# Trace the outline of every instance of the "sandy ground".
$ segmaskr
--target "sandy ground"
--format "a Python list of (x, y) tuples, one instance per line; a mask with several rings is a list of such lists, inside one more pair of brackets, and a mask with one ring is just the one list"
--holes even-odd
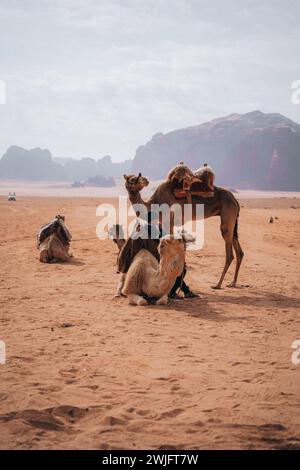
[[(300, 448), (300, 365), (293, 365), (291, 343), (300, 336), (299, 301), (299, 261), (300, 199), (280, 198), (243, 200), (240, 221), (240, 240), (246, 254), (239, 278), (243, 288), (214, 291), (210, 287), (217, 279), (224, 263), (224, 249), (219, 230), (218, 217), (205, 222), (206, 241), (203, 251), (188, 253), (187, 280), (192, 288), (201, 293), (201, 298), (174, 302), (168, 307), (130, 307), (124, 299), (112, 300), (118, 277), (115, 270), (116, 246), (110, 241), (100, 241), (95, 238), (96, 215), (95, 209), (100, 200), (91, 198), (37, 198), (19, 197), (15, 204), (0, 197), (1, 298), (0, 337), (6, 344), (7, 362), (0, 367), (0, 448), (135, 449), (210, 448)], [(70, 264), (39, 264), (35, 236), (37, 228), (58, 213), (63, 213), (73, 234), (74, 261)], [(266, 222), (270, 215), (280, 217), (272, 226)], [(232, 280), (233, 267), (225, 281)]]

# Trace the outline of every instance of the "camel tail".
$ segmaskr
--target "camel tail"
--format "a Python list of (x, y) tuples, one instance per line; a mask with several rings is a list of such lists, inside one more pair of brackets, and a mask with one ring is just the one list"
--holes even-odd
[(239, 202), (235, 199), (235, 200), (237, 204), (237, 216), (234, 228), (234, 238), (237, 239), (238, 239), (238, 222), (240, 211), (240, 206)]
[(237, 239), (238, 239), (238, 218), (237, 218), (235, 223), (234, 230), (234, 238)]

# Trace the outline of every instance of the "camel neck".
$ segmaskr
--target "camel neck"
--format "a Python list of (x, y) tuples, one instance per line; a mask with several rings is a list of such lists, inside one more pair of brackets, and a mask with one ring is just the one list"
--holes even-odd
[(169, 256), (162, 256), (160, 260), (159, 267), (159, 273), (164, 275), (167, 271), (171, 275), (174, 271), (174, 274), (176, 277), (180, 275), (183, 269), (183, 264), (180, 258), (181, 257), (172, 257), (172, 259), (171, 260)]
[(127, 190), (129, 197), (129, 199), (132, 205), (140, 204), (141, 205), (145, 205), (148, 209), (148, 205), (147, 202), (144, 201), (141, 196), (140, 191), (137, 191)]
[(120, 251), (124, 245), (125, 244), (125, 240), (123, 239), (118, 239), (120, 238), (116, 239), (116, 243), (119, 250)]

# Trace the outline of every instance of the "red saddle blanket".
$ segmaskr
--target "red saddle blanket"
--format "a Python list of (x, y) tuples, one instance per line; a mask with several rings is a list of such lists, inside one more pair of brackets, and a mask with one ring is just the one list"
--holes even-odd
[(190, 187), (186, 187), (183, 185), (174, 186), (173, 190), (175, 198), (181, 199), (193, 196), (203, 197), (206, 198), (210, 198), (214, 196), (214, 192), (213, 188), (211, 188), (204, 182), (198, 181), (200, 182), (194, 182)]

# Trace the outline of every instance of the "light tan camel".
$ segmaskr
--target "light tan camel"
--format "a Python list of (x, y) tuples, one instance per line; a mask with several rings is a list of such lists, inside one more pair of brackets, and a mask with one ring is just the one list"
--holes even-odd
[(142, 249), (136, 254), (130, 266), (125, 278), (125, 282), (122, 291), (128, 298), (129, 304), (134, 305), (148, 305), (147, 301), (141, 294), (157, 298), (156, 305), (167, 305), (168, 301), (168, 295), (175, 282), (176, 278), (182, 273), (184, 267), (185, 257), (185, 243), (183, 238), (176, 239), (171, 234), (162, 238), (159, 245), (160, 263), (148, 250)]
[[(192, 198), (192, 206), (193, 220), (195, 220), (196, 214), (196, 204), (204, 204), (204, 219), (214, 216), (220, 216), (221, 220), (221, 233), (225, 243), (226, 261), (221, 276), (217, 284), (211, 287), (216, 289), (220, 289), (222, 285), (225, 275), (233, 259), (233, 248), (236, 255), (236, 265), (233, 282), (227, 287), (236, 287), (240, 266), (244, 255), (238, 239), (238, 219), (240, 207), (238, 202), (232, 193), (226, 189), (214, 186), (214, 196), (209, 198), (194, 196)], [(142, 199), (140, 191), (149, 184), (148, 180), (140, 174), (138, 176), (134, 175), (124, 175), (125, 185), (132, 205), (139, 204), (144, 204), (149, 212), (151, 209), (151, 205), (156, 204), (160, 205), (164, 203), (170, 207), (174, 204), (180, 204), (184, 212), (184, 205), (188, 203), (187, 197), (179, 199), (174, 197), (174, 182), (172, 178), (172, 169), (167, 180), (163, 181), (156, 189), (152, 196), (146, 202)], [(211, 170), (208, 168), (206, 176), (208, 180), (208, 185), (213, 182), (212, 178), (209, 174)], [(195, 174), (205, 176), (205, 169), (199, 169)]]

